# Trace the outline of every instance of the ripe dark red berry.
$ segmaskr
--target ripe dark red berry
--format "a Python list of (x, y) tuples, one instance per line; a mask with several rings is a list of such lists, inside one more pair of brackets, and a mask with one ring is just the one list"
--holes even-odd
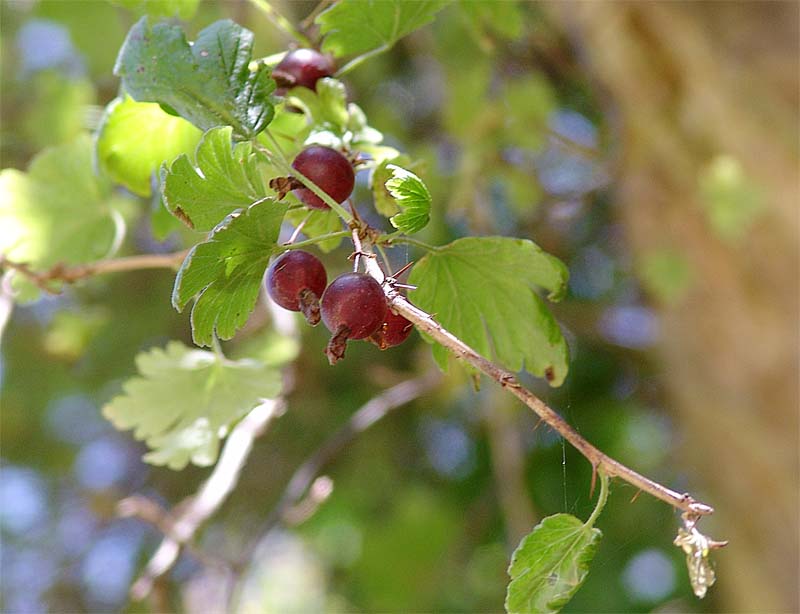
[[(328, 147), (315, 145), (306, 148), (298, 154), (292, 164), (293, 168), (313, 182), (338, 203), (341, 203), (351, 195), (354, 187), (355, 177), (352, 165), (340, 152)], [(310, 190), (306, 188), (293, 189), (293, 194), (308, 207), (318, 209), (329, 209), (329, 206)]]
[(336, 278), (328, 287), (322, 297), (321, 304), (322, 320), (333, 335), (325, 351), (330, 363), (333, 364), (344, 357), (347, 339), (362, 339), (368, 337), (377, 331), (385, 319), (388, 311), (388, 304), (382, 288), (374, 278), (361, 273), (346, 273)]
[(369, 337), (367, 340), (376, 345), (382, 350), (399, 345), (405, 341), (411, 333), (413, 328), (413, 324), (400, 314), (395, 314), (390, 309), (378, 330)]
[(320, 299), (327, 285), (327, 276), (324, 266), (313, 254), (300, 250), (291, 250), (284, 253), (272, 262), (267, 272), (266, 281), (266, 287), (269, 295), (277, 304), (286, 309), (294, 311), (301, 311), (309, 323), (313, 326), (320, 322)]
[(272, 75), (278, 86), (277, 94), (283, 95), (287, 89), (298, 86), (302, 86), (315, 91), (316, 82), (321, 78), (332, 76), (335, 71), (335, 66), (331, 57), (312, 49), (299, 49), (288, 52), (273, 70)]

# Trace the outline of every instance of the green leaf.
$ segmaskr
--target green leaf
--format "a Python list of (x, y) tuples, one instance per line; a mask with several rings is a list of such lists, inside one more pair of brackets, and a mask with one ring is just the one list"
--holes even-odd
[(178, 17), (184, 20), (188, 20), (192, 18), (196, 12), (199, 4), (199, 0), (112, 0), (112, 3), (132, 11), (140, 15), (148, 15), (152, 17)]
[(512, 556), (509, 574), (512, 580), (508, 587), (505, 608), (510, 613), (542, 614), (558, 612), (571, 598), (585, 580), (589, 565), (596, 552), (602, 533), (599, 529), (584, 525), (579, 519), (571, 515), (562, 513), (547, 517), (539, 523), (529, 535), (524, 538)]
[(315, 20), (324, 36), (322, 50), (339, 57), (364, 53), (376, 49), (387, 50), (402, 37), (432, 21), (436, 13), (449, 3), (449, 0), (420, 0), (412, 2), (405, 0), (341, 0), (319, 15)]
[(231, 142), (231, 127), (211, 129), (205, 134), (199, 144), (195, 155), (197, 167), (193, 165), (188, 156), (183, 153), (168, 166), (164, 165), (161, 170), (161, 186), (164, 202), (171, 212), (196, 230), (208, 231), (235, 210), (248, 206), (274, 192), (268, 186), (269, 178), (281, 174), (272, 170), (265, 157), (254, 149), (250, 142), (239, 143), (234, 147)]
[(136, 359), (139, 375), (123, 383), (123, 394), (110, 401), (103, 409), (103, 414), (120, 430), (133, 428), (136, 439), (144, 440), (152, 450), (143, 457), (147, 463), (181, 469), (191, 462), (202, 467), (215, 463), (221, 437), (241, 418), (265, 399), (275, 398), (280, 392), (281, 380), (279, 371), (252, 360), (233, 361), (224, 359), (212, 352), (191, 348), (172, 340), (165, 349), (155, 348), (139, 354)]
[[(557, 324), (536, 291), (540, 288), (549, 291), (550, 300), (558, 300), (566, 290), (568, 271), (558, 259), (546, 253), (531, 241), (504, 237), (471, 237), (457, 240), (426, 255), (412, 268), (409, 283), (418, 286), (409, 296), (414, 303), (435, 316), (440, 323), (482, 355), (498, 362), (509, 370), (518, 371), (523, 368), (536, 375), (546, 377), (551, 385), (559, 386), (563, 381), (568, 369), (568, 348)], [(447, 350), (435, 344), (434, 355), (443, 369), (447, 363)]]
[(599, 470), (597, 475), (600, 479), (600, 490), (595, 508), (586, 523), (571, 515), (563, 513), (544, 518), (521, 542), (513, 554), (508, 571), (511, 581), (507, 588), (505, 606), (507, 613), (544, 614), (556, 613), (569, 601), (585, 580), (590, 565), (603, 534), (594, 524), (605, 506), (609, 491), (609, 477)]
[(116, 247), (122, 231), (120, 216), (114, 213), (112, 192), (109, 182), (95, 175), (92, 166), (93, 145), (89, 135), (83, 135), (73, 142), (46, 149), (33, 159), (27, 173), (14, 169), (4, 169), (0, 175), (0, 252), (11, 260), (25, 262), (35, 269), (46, 269), (59, 263), (74, 264), (88, 262), (108, 256)]
[(398, 157), (390, 159), (383, 159), (374, 167), (370, 176), (370, 186), (373, 197), (373, 201), (375, 208), (378, 212), (386, 217), (390, 217), (400, 212), (399, 206), (386, 187), (386, 183), (392, 176), (392, 170), (388, 168), (391, 163), (393, 165), (404, 166), (410, 161), (408, 156), (403, 155)]
[(177, 275), (172, 297), (173, 306), (181, 312), (191, 299), (196, 298), (191, 313), (193, 341), (199, 345), (211, 345), (215, 333), (221, 339), (230, 339), (247, 320), (254, 307), (269, 259), (274, 250), (287, 205), (272, 198), (250, 206), (245, 212), (230, 215), (214, 230), (210, 239), (195, 246), (187, 256)]
[(180, 27), (166, 23), (151, 25), (145, 16), (133, 26), (121, 48), (114, 71), (121, 78), (125, 90), (137, 101), (163, 103), (204, 131), (220, 125), (232, 126), (238, 139), (249, 139), (262, 131), (273, 117), (274, 109), (269, 96), (275, 86), (264, 63), (252, 62), (253, 33), (229, 20), (218, 21), (200, 32), (196, 41), (191, 46)]
[(339, 81), (332, 78), (323, 78), (316, 82), (316, 91), (301, 87), (294, 88), (287, 93), (287, 106), (299, 108), (304, 112), (310, 125), (309, 133), (306, 138), (306, 143), (318, 143), (337, 148), (342, 146), (358, 150), (380, 143), (384, 137), (381, 133), (368, 125), (363, 111), (354, 103), (347, 103), (345, 86)]
[(399, 230), (407, 234), (414, 234), (426, 226), (430, 220), (431, 196), (427, 188), (420, 178), (413, 173), (394, 164), (390, 164), (386, 168), (392, 172), (392, 177), (384, 183), (390, 195), (402, 211), (389, 219), (392, 225)]
[(99, 163), (112, 179), (140, 196), (147, 197), (151, 195), (151, 177), (165, 161), (172, 160), (181, 153), (194, 151), (203, 133), (184, 119), (166, 114), (158, 104), (136, 102), (128, 97), (116, 99), (109, 104), (100, 127), (97, 139), (97, 152)]

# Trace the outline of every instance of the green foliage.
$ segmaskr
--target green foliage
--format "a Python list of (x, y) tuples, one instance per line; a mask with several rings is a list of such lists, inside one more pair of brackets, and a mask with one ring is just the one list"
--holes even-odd
[(119, 429), (134, 429), (135, 438), (145, 441), (152, 450), (144, 456), (144, 461), (157, 465), (165, 465), (173, 469), (182, 469), (190, 462), (200, 466), (208, 466), (216, 461), (221, 436), (228, 432), (234, 423), (265, 399), (275, 398), (281, 390), (280, 372), (253, 360), (230, 361), (212, 352), (189, 348), (174, 340), (164, 349), (154, 348), (137, 356), (136, 361), (140, 376), (128, 380), (123, 386), (123, 394), (115, 398), (103, 408), (103, 414)]
[(253, 33), (229, 20), (220, 20), (201, 31), (191, 46), (180, 27), (164, 23), (151, 25), (147, 17), (143, 17), (131, 29), (120, 51), (114, 73), (122, 78), (123, 87), (136, 101), (153, 102), (165, 105), (204, 131), (220, 125), (232, 126), (236, 137), (242, 139), (251, 138), (263, 130), (273, 117), (274, 109), (269, 95), (276, 87), (263, 63), (252, 62)]
[(386, 50), (392, 47), (399, 39), (433, 20), (436, 13), (448, 4), (448, 0), (422, 0), (411, 2), (404, 0), (342, 0), (318, 16), (315, 20), (324, 36), (322, 47), (323, 51), (331, 53), (337, 57), (360, 54), (378, 49)]
[(420, 178), (412, 172), (391, 163), (386, 168), (393, 174), (385, 183), (386, 189), (402, 212), (391, 217), (390, 221), (395, 228), (407, 234), (412, 234), (418, 232), (427, 225), (430, 219), (430, 213), (432, 198), (427, 188)]
[(178, 17), (184, 20), (191, 19), (197, 11), (198, 5), (200, 0), (111, 0), (112, 3), (130, 10), (140, 15), (148, 15), (151, 17)]
[(549, 614), (557, 612), (568, 602), (584, 581), (602, 536), (601, 530), (583, 523), (576, 517), (563, 513), (547, 517), (540, 522), (529, 535), (524, 538), (513, 554), (509, 572), (512, 580), (508, 587), (505, 606), (508, 613)]
[(97, 154), (100, 165), (114, 181), (123, 185), (136, 194), (146, 197), (151, 195), (151, 177), (165, 161), (173, 159), (180, 154), (194, 151), (202, 134), (198, 129), (184, 119), (165, 113), (158, 104), (137, 102), (128, 97), (114, 99), (108, 106), (97, 135)]
[(324, 78), (316, 82), (316, 91), (303, 87), (293, 88), (287, 95), (287, 104), (301, 109), (307, 117), (311, 127), (305, 141), (309, 143), (317, 143), (335, 147), (343, 146), (349, 148), (359, 149), (380, 143), (384, 137), (381, 133), (367, 125), (366, 117), (361, 109), (354, 103), (347, 103), (344, 84), (336, 79)]
[(213, 232), (209, 240), (197, 245), (190, 251), (177, 275), (172, 298), (173, 304), (180, 312), (191, 299), (196, 298), (191, 315), (193, 341), (199, 345), (211, 345), (215, 334), (222, 339), (230, 339), (247, 320), (254, 307), (269, 259), (275, 249), (281, 223), (288, 206), (271, 198), (248, 207), (246, 211), (229, 216)]
[(232, 131), (230, 127), (211, 129), (204, 135), (197, 148), (195, 156), (197, 167), (193, 165), (188, 156), (183, 153), (168, 166), (162, 166), (161, 179), (163, 200), (169, 210), (195, 230), (208, 231), (234, 210), (246, 207), (272, 193), (268, 186), (270, 177), (279, 175), (271, 169), (264, 155), (254, 150), (251, 142), (239, 143), (234, 147), (231, 142)]
[(763, 194), (746, 174), (739, 160), (726, 155), (716, 157), (703, 172), (700, 179), (700, 187), (703, 198), (704, 211), (714, 232), (723, 240), (730, 243), (737, 243), (744, 238), (759, 215), (764, 210)]
[(36, 269), (46, 269), (59, 263), (74, 264), (92, 261), (109, 255), (116, 246), (120, 235), (122, 220), (114, 211), (115, 200), (109, 182), (98, 176), (92, 170), (93, 145), (89, 135), (83, 135), (72, 142), (46, 149), (33, 159), (27, 173), (14, 169), (4, 169), (0, 175), (0, 252), (10, 259), (27, 263)]
[[(535, 289), (547, 289), (551, 300), (559, 300), (566, 290), (568, 271), (558, 259), (546, 253), (531, 241), (502, 237), (469, 237), (457, 240), (426, 255), (412, 269), (409, 282), (418, 288), (410, 293), (411, 300), (421, 308), (433, 314), (442, 325), (485, 357), (495, 360), (512, 371), (525, 369), (538, 376), (545, 376), (552, 385), (559, 386), (563, 381), (568, 369), (568, 349), (559, 327)], [(434, 355), (442, 368), (447, 364), (447, 350), (434, 344)]]

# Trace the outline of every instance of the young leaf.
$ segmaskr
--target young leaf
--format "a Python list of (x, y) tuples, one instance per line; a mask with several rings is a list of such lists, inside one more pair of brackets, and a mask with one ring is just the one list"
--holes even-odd
[(508, 613), (545, 614), (558, 612), (571, 598), (584, 581), (588, 571), (588, 567), (596, 552), (602, 533), (599, 529), (584, 525), (577, 517), (562, 513), (544, 518), (529, 535), (524, 538), (513, 554), (509, 574), (512, 580), (508, 587), (505, 606)]
[(92, 261), (107, 256), (117, 243), (120, 229), (113, 215), (113, 196), (109, 182), (95, 175), (92, 166), (93, 145), (89, 135), (84, 135), (73, 142), (44, 150), (33, 159), (27, 173), (14, 169), (4, 169), (0, 175), (0, 252), (11, 260), (25, 262), (35, 269), (46, 269), (58, 263), (74, 264)]
[(392, 177), (385, 182), (388, 192), (402, 211), (389, 219), (392, 225), (399, 230), (407, 234), (414, 234), (426, 226), (430, 219), (431, 197), (427, 188), (420, 178), (413, 173), (391, 163), (386, 168), (392, 172)]
[(248, 139), (262, 131), (273, 117), (274, 109), (269, 96), (275, 86), (264, 63), (252, 63), (253, 34), (230, 20), (218, 21), (200, 32), (196, 41), (190, 45), (180, 27), (166, 23), (151, 24), (145, 16), (133, 26), (121, 48), (113, 73), (121, 77), (124, 88), (135, 100), (143, 102), (157, 102), (170, 108), (202, 130), (222, 125), (232, 126), (238, 139)]
[[(559, 327), (535, 289), (547, 289), (550, 300), (558, 300), (566, 290), (568, 271), (558, 259), (546, 253), (531, 241), (504, 237), (472, 237), (457, 240), (426, 255), (412, 268), (409, 283), (418, 287), (410, 295), (411, 301), (434, 315), (441, 324), (481, 354), (498, 362), (509, 370), (517, 371), (523, 368), (538, 376), (546, 376), (551, 385), (557, 386), (562, 383), (568, 369), (568, 349)], [(447, 350), (435, 344), (434, 355), (443, 369), (447, 363)]]
[(253, 360), (234, 361), (222, 359), (213, 352), (191, 348), (172, 340), (165, 349), (155, 348), (137, 355), (136, 362), (140, 376), (123, 383), (123, 394), (110, 401), (103, 409), (103, 414), (120, 430), (133, 428), (135, 437), (146, 442), (152, 450), (144, 456), (144, 461), (157, 465), (165, 465), (178, 471), (191, 462), (200, 466), (212, 465), (216, 460), (221, 434), (264, 399), (274, 398), (281, 392), (280, 372)]
[(341, 0), (319, 15), (315, 20), (324, 36), (322, 50), (338, 57), (359, 54), (378, 49), (387, 50), (392, 47), (397, 40), (432, 21), (436, 13), (450, 2), (447, 0), (420, 0), (412, 2), (405, 0)]
[(177, 275), (172, 297), (173, 306), (181, 312), (191, 299), (196, 298), (191, 314), (193, 341), (199, 345), (210, 345), (215, 334), (222, 339), (230, 339), (247, 320), (254, 307), (269, 259), (275, 248), (281, 224), (287, 208), (286, 204), (271, 198), (251, 206), (243, 212), (231, 215), (215, 228), (210, 239), (195, 246), (187, 256)]
[(204, 135), (196, 151), (196, 169), (186, 154), (177, 157), (168, 167), (164, 165), (161, 170), (161, 185), (163, 200), (169, 210), (196, 230), (208, 231), (235, 210), (248, 206), (274, 192), (268, 186), (270, 175), (277, 176), (279, 172), (272, 173), (265, 157), (254, 150), (250, 142), (239, 143), (234, 148), (231, 143), (231, 127), (211, 129)]
[(165, 113), (158, 104), (136, 102), (128, 97), (116, 99), (109, 104), (100, 127), (97, 139), (97, 152), (99, 163), (112, 179), (140, 196), (147, 197), (151, 194), (151, 175), (158, 170), (162, 163), (173, 159), (180, 154), (194, 151), (202, 134), (198, 129), (184, 119)]

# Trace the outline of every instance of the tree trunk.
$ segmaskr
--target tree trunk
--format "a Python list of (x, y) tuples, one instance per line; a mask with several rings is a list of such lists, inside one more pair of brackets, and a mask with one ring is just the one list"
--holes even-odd
[[(798, 299), (798, 111), (799, 5), (795, 3), (568, 2), (550, 4), (551, 14), (571, 37), (616, 120), (618, 168), (614, 169), (617, 211), (635, 257), (640, 258), (655, 248), (670, 248), (684, 257), (692, 269), (692, 283), (680, 301), (655, 305), (661, 317), (662, 335), (658, 350), (665, 384), (681, 435), (681, 463), (693, 488), (718, 511), (704, 526), (710, 536), (731, 541), (727, 549), (717, 552), (718, 583), (712, 590), (723, 612), (798, 612)], [(700, 177), (717, 155), (735, 159), (761, 195), (762, 207), (739, 241), (720, 236), (710, 223)]]

